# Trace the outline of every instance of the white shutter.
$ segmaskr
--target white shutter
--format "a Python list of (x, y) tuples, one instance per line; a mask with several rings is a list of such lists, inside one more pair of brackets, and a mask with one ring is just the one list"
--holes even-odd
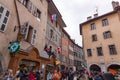
[(0, 8), (4, 8), (3, 12), (1, 13), (0, 14), (1, 15), (0, 20), (0, 31), (4, 32), (6, 29), (9, 18), (10, 14), (10, 11), (6, 8), (4, 6), (0, 5)]
[(27, 39), (29, 28), (29, 22), (26, 22), (24, 26), (24, 35), (25, 33), (24, 37), (25, 41)]
[(34, 5), (33, 14), (36, 18), (37, 16), (37, 9)]
[(32, 13), (34, 16), (35, 7), (36, 6), (32, 5)]
[(36, 34), (36, 30), (34, 29), (33, 28), (31, 40), (31, 44), (34, 45), (35, 43)]
[(32, 12), (32, 2), (30, 1), (28, 1), (27, 7), (30, 12)]
[(5, 9), (0, 3), (0, 8), (3, 8), (3, 12), (0, 12), (0, 17), (1, 15), (0, 20), (0, 27), (1, 29), (1, 25), (2, 25), (5, 14)]
[(23, 0), (17, 0), (22, 3), (23, 3)]

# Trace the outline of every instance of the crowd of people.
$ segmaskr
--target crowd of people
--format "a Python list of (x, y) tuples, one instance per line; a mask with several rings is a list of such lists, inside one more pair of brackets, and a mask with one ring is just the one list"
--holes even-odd
[[(10, 69), (8, 69), (5, 73), (4, 78), (3, 80), (120, 80), (120, 79), (116, 78), (118, 79), (115, 79), (111, 73), (107, 74), (109, 73), (105, 74), (107, 73), (103, 73), (96, 71), (93, 73), (88, 73), (87, 71), (83, 70), (73, 71), (72, 69), (68, 70), (64, 69), (66, 70), (59, 71), (56, 69), (55, 68), (53, 72), (47, 72), (47, 74), (45, 78), (43, 77), (44, 73), (43, 75), (42, 71), (36, 69), (31, 71), (27, 71), (29, 70), (25, 67), (21, 67), (23, 68), (18, 68), (18, 69), (14, 75), (13, 76), (13, 71)], [(116, 76), (118, 76), (117, 73)]]
[(13, 74), (13, 70), (11, 69), (6, 70), (6, 71), (3, 77), (3, 80), (43, 80), (39, 78), (41, 78), (41, 76), (42, 72), (36, 69), (37, 70), (34, 70), (28, 71), (27, 67), (22, 67), (18, 68), (18, 69), (14, 75)]

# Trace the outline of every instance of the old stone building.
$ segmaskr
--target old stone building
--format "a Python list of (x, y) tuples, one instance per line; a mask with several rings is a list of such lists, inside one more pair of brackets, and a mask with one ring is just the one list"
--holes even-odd
[(100, 16), (97, 15), (99, 14), (95, 14), (93, 18), (92, 17), (88, 17), (87, 21), (80, 24), (80, 32), (83, 38), (83, 47), (85, 55), (85, 60), (86, 58), (88, 70), (93, 71), (103, 71), (105, 72), (109, 70), (109, 69), (113, 69), (116, 70), (120, 69), (120, 51), (120, 42), (119, 44), (120, 39), (119, 35), (120, 27), (120, 9), (119, 2), (115, 2), (113, 1), (112, 3), (113, 7), (113, 11), (110, 12)]
[[(56, 63), (59, 64), (57, 63), (61, 64), (62, 56), (61, 48), (62, 44), (62, 29), (67, 26), (66, 25), (64, 22), (60, 13), (53, 2), (52, 0), (51, 2), (49, 2), (48, 6), (47, 21), (48, 19), (47, 23), (47, 27), (46, 30), (47, 28), (46, 33), (46, 44), (49, 50), (50, 46), (51, 48), (51, 53), (47, 53), (50, 54), (54, 54), (56, 57)], [(60, 65), (59, 66), (60, 68)]]

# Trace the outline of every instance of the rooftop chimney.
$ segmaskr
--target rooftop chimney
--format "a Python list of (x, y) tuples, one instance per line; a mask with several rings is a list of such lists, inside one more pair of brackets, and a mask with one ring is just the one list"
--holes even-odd
[(87, 17), (87, 21), (88, 20), (92, 19), (92, 16), (88, 16), (90, 17)]
[(94, 18), (98, 17), (98, 13), (96, 13), (95, 15), (94, 13)]
[(114, 2), (116, 1), (112, 1), (113, 10), (116, 10), (119, 5), (119, 2), (118, 1)]

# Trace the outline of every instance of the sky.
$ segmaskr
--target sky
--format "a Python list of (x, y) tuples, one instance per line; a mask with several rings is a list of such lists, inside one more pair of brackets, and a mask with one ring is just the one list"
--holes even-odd
[[(93, 16), (94, 13), (95, 15), (97, 9), (98, 11), (98, 16), (102, 15), (109, 12), (113, 10), (111, 2), (114, 0), (112, 0), (53, 0), (53, 1), (55, 4), (60, 13), (61, 14), (64, 21), (66, 25), (67, 25), (65, 29), (67, 32), (71, 37), (71, 39), (75, 39), (75, 43), (82, 47), (82, 36), (80, 34), (79, 28), (79, 24), (84, 22), (87, 21), (87, 17), (90, 16), (94, 17)], [(120, 2), (120, 0), (115, 0), (116, 1)]]

